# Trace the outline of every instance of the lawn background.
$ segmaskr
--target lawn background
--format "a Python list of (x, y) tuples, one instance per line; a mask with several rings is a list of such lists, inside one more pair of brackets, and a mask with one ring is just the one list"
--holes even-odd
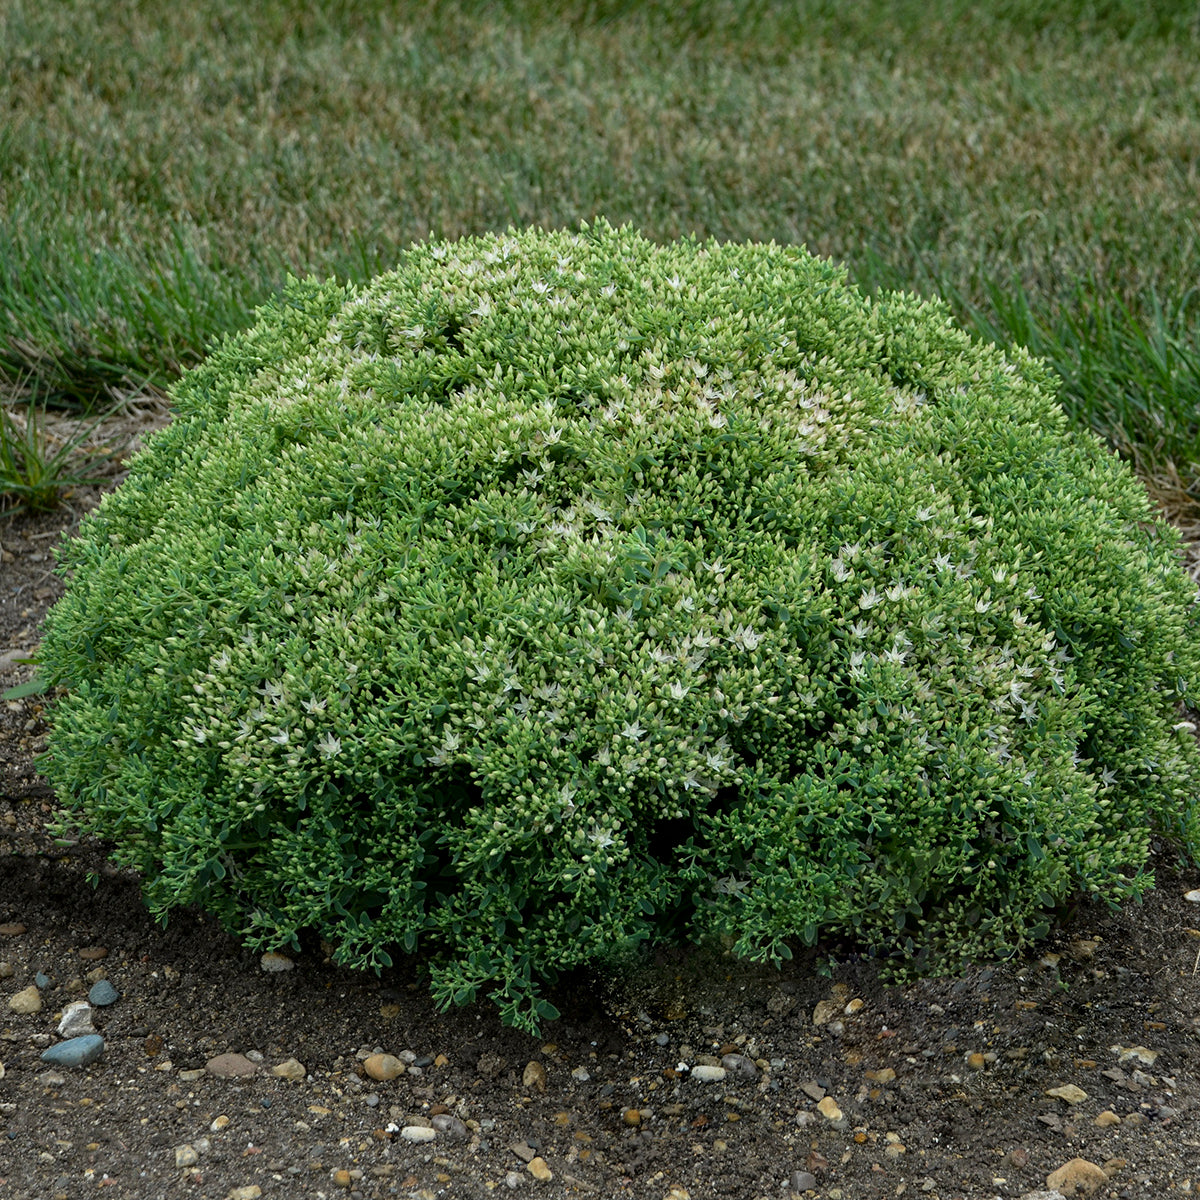
[[(1045, 357), (1062, 378), (1061, 401), (1074, 422), (1095, 429), (1131, 460), (1170, 514), (1187, 527), (1200, 523), (1200, 9), (1192, 2), (1002, 0), (977, 6), (957, 0), (597, 2), (401, 3), (209, 0), (205, 5), (0, 0), (0, 382), (11, 414), (30, 401), (89, 412), (111, 410), (135, 391), (164, 387), (222, 334), (245, 324), (290, 272), (362, 280), (392, 265), (411, 241), (527, 225), (570, 226), (601, 215), (660, 240), (689, 236), (796, 243), (843, 262), (864, 289), (897, 288), (944, 296), (965, 326), (1002, 343), (1021, 342)], [(0, 427), (0, 500), (13, 496), (36, 442), (8, 416)]]

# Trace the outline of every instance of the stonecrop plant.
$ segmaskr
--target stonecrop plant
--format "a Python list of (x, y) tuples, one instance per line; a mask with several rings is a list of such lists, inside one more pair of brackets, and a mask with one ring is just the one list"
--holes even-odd
[(938, 304), (899, 294), (862, 296), (836, 267), (789, 246), (683, 242), (662, 246), (601, 224), (419, 245), (364, 289), (299, 280), (175, 387), (175, 422), (154, 437), (60, 558), (70, 586), (50, 616), (40, 654), (43, 679), (61, 686), (45, 767), (77, 828), (112, 839), (115, 860), (140, 871), (154, 912), (197, 902), (256, 949), (298, 948), (306, 932), (334, 944), (338, 963), (380, 969), (398, 950), (421, 953), (442, 1004), (491, 995), (507, 1021), (531, 1030), (556, 1014), (547, 990), (561, 972), (649, 941), (726, 942), (740, 957), (777, 961), (822, 938), (841, 937), (920, 970), (1014, 952), (1045, 932), (1056, 905), (1085, 894), (1115, 903), (1153, 885), (1146, 861), (1155, 835), (1200, 856), (1200, 757), (1190, 720), (1200, 666), (1195, 588), (1178, 563), (1179, 535), (1156, 517), (1136, 477), (1092, 435), (1070, 432), (1039, 362), (972, 341)]

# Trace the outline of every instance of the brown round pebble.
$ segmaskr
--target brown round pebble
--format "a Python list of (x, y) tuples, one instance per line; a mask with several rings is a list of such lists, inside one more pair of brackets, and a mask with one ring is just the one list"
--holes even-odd
[(12, 996), (9, 1001), (9, 1007), (13, 1012), (24, 1015), (31, 1015), (40, 1012), (42, 1006), (42, 1002), (39, 990), (35, 985), (31, 985)]
[(548, 1182), (554, 1178), (553, 1173), (546, 1162), (542, 1157), (539, 1156), (532, 1159), (527, 1165), (527, 1169), (534, 1178), (542, 1182)]
[(302, 1080), (307, 1076), (306, 1067), (293, 1057), (291, 1057), (271, 1068), (271, 1074), (277, 1077), (295, 1081)]
[(393, 1080), (406, 1071), (406, 1066), (401, 1060), (391, 1054), (373, 1054), (363, 1061), (363, 1068), (372, 1079), (383, 1082)]
[(19, 923), (12, 923), (0, 925), (0, 936), (13, 937), (20, 936), (26, 932), (26, 925)]
[(629, 1108), (624, 1111), (622, 1119), (625, 1125), (630, 1126), (639, 1126), (642, 1120), (641, 1113), (636, 1108)]
[(535, 1089), (540, 1092), (545, 1092), (547, 1084), (547, 1073), (543, 1065), (535, 1060), (529, 1062), (524, 1069), (522, 1078), (523, 1086), (527, 1089)]
[(212, 1075), (223, 1078), (231, 1078), (248, 1076), (254, 1074), (258, 1069), (256, 1064), (242, 1055), (230, 1053), (217, 1056), (207, 1062), (206, 1069)]
[(79, 951), (79, 957), (86, 961), (99, 961), (107, 957), (109, 952), (107, 948), (102, 946), (85, 947)]

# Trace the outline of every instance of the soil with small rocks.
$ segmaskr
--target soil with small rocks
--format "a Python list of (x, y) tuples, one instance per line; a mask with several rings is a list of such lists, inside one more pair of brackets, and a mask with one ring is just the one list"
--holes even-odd
[[(46, 735), (42, 696), (0, 702), (0, 1198), (14, 1200), (306, 1197), (633, 1197), (651, 1200), (925, 1197), (935, 1200), (1072, 1195), (1136, 1198), (1200, 1192), (1200, 903), (1200, 872), (1159, 849), (1155, 892), (1119, 912), (1081, 902), (1028, 957), (900, 987), (882, 984), (877, 960), (848, 956), (826, 976), (810, 954), (778, 971), (696, 951), (667, 952), (621, 980), (573, 976), (553, 996), (563, 1015), (535, 1038), (502, 1026), (489, 1002), (439, 1013), (413, 962), (374, 976), (340, 970), (319, 950), (262, 961), (200, 912), (180, 911), (161, 929), (141, 904), (138, 877), (110, 866), (102, 842), (57, 843), (47, 830), (58, 804), (33, 763)], [(95, 495), (64, 514), (0, 516), (0, 691), (25, 681), (43, 614), (61, 591), (50, 549)], [(47, 1062), (66, 1009), (70, 1021), (103, 1037), (102, 1056), (82, 1067)]]

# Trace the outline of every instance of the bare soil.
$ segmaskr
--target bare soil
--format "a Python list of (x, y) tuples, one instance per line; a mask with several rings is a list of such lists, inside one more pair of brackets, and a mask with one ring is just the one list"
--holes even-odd
[[(882, 985), (876, 960), (852, 957), (822, 977), (811, 954), (775, 971), (692, 951), (664, 955), (623, 979), (570, 978), (554, 999), (564, 1014), (537, 1039), (502, 1027), (489, 1003), (437, 1013), (412, 962), (377, 977), (343, 972), (317, 951), (272, 974), (201, 913), (182, 912), (160, 929), (142, 906), (137, 877), (110, 867), (102, 843), (56, 844), (45, 828), (58, 802), (33, 765), (46, 733), (41, 696), (0, 702), (0, 1199), (174, 1197), (484, 1197), (515, 1192), (544, 1197), (781, 1198), (797, 1187), (830, 1200), (906, 1196), (946, 1200), (1025, 1196), (1046, 1188), (1048, 1174), (1079, 1157), (1107, 1172), (1095, 1196), (1137, 1198), (1200, 1192), (1200, 908), (1184, 896), (1200, 886), (1200, 872), (1160, 850), (1156, 892), (1118, 913), (1082, 903), (1031, 956), (902, 987)], [(72, 497), (73, 512), (0, 517), (0, 691), (27, 679), (41, 619), (61, 589), (50, 550), (97, 494)], [(103, 1058), (84, 1068), (53, 1068), (39, 1056), (58, 1039), (58, 1013), (104, 975), (121, 994), (93, 1017), (106, 1042)], [(252, 1076), (222, 1079), (204, 1068), (225, 1051), (260, 1059)], [(375, 1050), (413, 1060), (399, 1078), (377, 1083), (362, 1063)], [(40, 1013), (19, 1014), (9, 1003), (43, 974)], [(727, 1078), (703, 1083), (688, 1070), (731, 1054)], [(409, 1142), (402, 1129), (451, 1124), (430, 1142)], [(297, 1081), (270, 1072), (290, 1057), (305, 1068)]]

